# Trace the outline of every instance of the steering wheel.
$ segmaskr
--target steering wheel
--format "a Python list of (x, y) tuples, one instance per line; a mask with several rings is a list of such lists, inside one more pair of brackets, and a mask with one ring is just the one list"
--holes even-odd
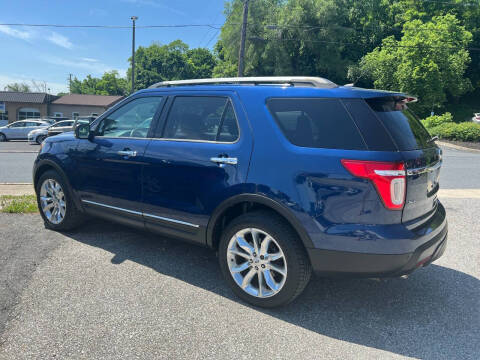
[(130, 137), (139, 137), (143, 138), (146, 137), (146, 133), (145, 129), (137, 128), (131, 130), (129, 138)]

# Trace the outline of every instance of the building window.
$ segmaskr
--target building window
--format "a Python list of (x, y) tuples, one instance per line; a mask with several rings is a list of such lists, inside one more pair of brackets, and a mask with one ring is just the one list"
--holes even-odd
[(77, 118), (78, 120), (79, 114), (78, 112), (72, 112), (72, 119), (76, 120)]
[(40, 112), (38, 109), (32, 108), (20, 108), (18, 112), (18, 120), (23, 120), (35, 118), (40, 118)]
[(7, 111), (0, 113), (0, 120), (7, 120), (8, 122), (8, 111)]
[(54, 112), (54, 117), (63, 117), (63, 113), (59, 112)]

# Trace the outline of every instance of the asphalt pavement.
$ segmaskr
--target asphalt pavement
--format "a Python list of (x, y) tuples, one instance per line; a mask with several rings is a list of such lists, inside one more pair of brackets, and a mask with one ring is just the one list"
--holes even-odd
[(19, 303), (9, 313), (9, 322), (1, 340), (0, 359), (152, 359), (156, 358), (189, 359), (212, 358), (355, 359), (370, 358), (477, 359), (480, 346), (480, 258), (478, 243), (480, 200), (445, 199), (450, 226), (449, 246), (444, 256), (435, 263), (416, 272), (407, 279), (391, 279), (387, 281), (314, 279), (297, 301), (284, 308), (272, 310), (253, 308), (234, 296), (221, 278), (215, 255), (207, 249), (130, 230), (121, 226), (95, 221), (90, 222), (74, 233), (60, 234), (43, 229), (38, 215), (2, 215), (0, 222), (9, 223), (13, 229), (4, 239), (14, 237), (16, 246), (28, 246), (30, 251), (18, 251), (18, 259), (30, 267), (20, 276), (12, 276), (9, 272), (15, 273), (14, 258), (1, 271), (6, 290), (16, 286), (19, 294), (24, 283), (28, 284), (17, 301), (9, 299), (10, 303)]
[(32, 183), (32, 166), (39, 150), (39, 145), (31, 145), (25, 141), (9, 141), (7, 142), (0, 142), (0, 183)]
[(295, 302), (284, 308), (267, 310), (252, 307), (235, 297), (222, 279), (215, 254), (206, 249), (97, 220), (91, 220), (75, 232), (57, 233), (44, 229), (39, 215), (0, 215), (0, 334), (0, 359), (126, 359), (180, 358), (332, 359), (411, 358), (434, 359), (478, 359), (480, 348), (480, 255), (478, 248), (480, 198), (467, 198), (474, 188), (479, 189), (480, 154), (446, 149), (440, 182), (450, 196), (441, 199), (446, 208), (449, 222), (449, 243), (444, 256), (431, 265), (412, 274), (408, 279), (362, 280), (313, 279), (304, 293)]

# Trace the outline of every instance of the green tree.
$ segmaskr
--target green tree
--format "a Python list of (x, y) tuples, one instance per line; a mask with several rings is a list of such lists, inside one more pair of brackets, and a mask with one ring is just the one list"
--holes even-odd
[(464, 76), (471, 58), (467, 49), (472, 39), (472, 34), (461, 25), (459, 20), (454, 15), (448, 14), (444, 16), (436, 16), (430, 21), (415, 20), (407, 21), (403, 27), (403, 35), (401, 40), (397, 40), (391, 35), (383, 40), (382, 45), (363, 57), (357, 72), (372, 80), (375, 87), (392, 90), (396, 90), (420, 96), (421, 100), (417, 107), (423, 113), (435, 106), (440, 108), (446, 101), (448, 96), (456, 98), (473, 89), (470, 80)]
[[(135, 64), (135, 89), (143, 89), (157, 82), (170, 80), (189, 79), (211, 77), (213, 69), (216, 64), (216, 60), (213, 54), (207, 49), (198, 48), (194, 49), (189, 49), (188, 45), (179, 40), (177, 40), (165, 45), (154, 43), (148, 47), (144, 47), (140, 46), (136, 51)], [(127, 78), (131, 79), (131, 68), (129, 68)]]
[(119, 77), (118, 71), (114, 70), (109, 72), (105, 72), (101, 78), (96, 78), (89, 75), (84, 79), (80, 80), (75, 77), (72, 80), (70, 86), (70, 91), (73, 93), (82, 94), (105, 95), (126, 95), (127, 82), (126, 79)]
[(5, 85), (5, 89), (6, 91), (23, 92), (31, 92), (31, 89), (29, 85), (25, 83), (13, 83)]

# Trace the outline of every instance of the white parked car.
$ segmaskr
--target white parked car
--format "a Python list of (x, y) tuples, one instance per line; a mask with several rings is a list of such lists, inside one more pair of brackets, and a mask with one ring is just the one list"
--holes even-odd
[(65, 121), (60, 121), (46, 128), (36, 129), (31, 131), (28, 135), (28, 139), (29, 143), (33, 144), (35, 143), (40, 144), (49, 136), (53, 136), (65, 132), (74, 130), (75, 120), (63, 120)]
[(51, 125), (47, 122), (28, 119), (29, 120), (25, 120), (14, 122), (6, 126), (0, 127), (0, 142), (11, 140), (24, 140), (28, 139), (28, 135), (32, 130), (46, 128)]
[(480, 113), (475, 113), (473, 118), (472, 119), (473, 123), (474, 122), (480, 123)]

